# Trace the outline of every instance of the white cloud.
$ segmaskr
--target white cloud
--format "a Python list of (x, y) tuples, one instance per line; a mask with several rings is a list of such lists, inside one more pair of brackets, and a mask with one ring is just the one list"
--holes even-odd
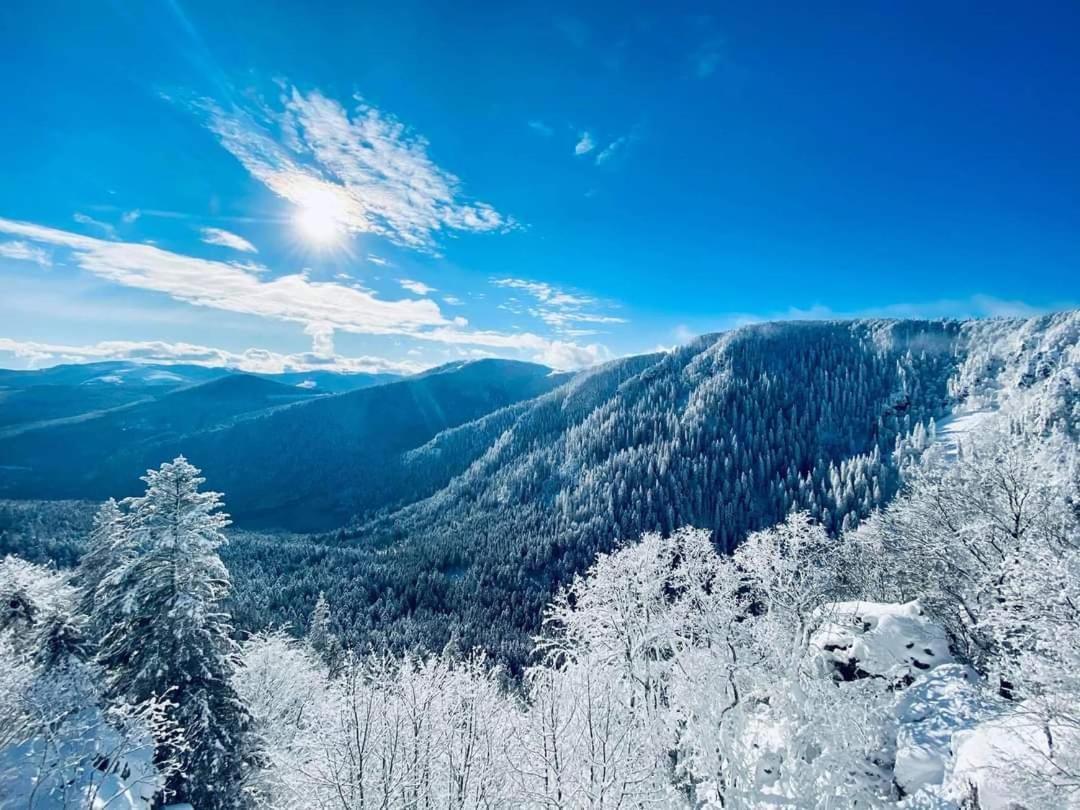
[(402, 288), (421, 296), (426, 296), (436, 291), (436, 289), (422, 282), (408, 279), (399, 279), (398, 282)]
[(138, 220), (141, 216), (142, 211), (136, 209), (126, 211), (122, 214), (121, 219), (125, 224), (132, 224)]
[(316, 91), (305, 94), (293, 88), (284, 94), (282, 111), (258, 117), (237, 107), (226, 111), (207, 99), (195, 105), (208, 115), (207, 126), (252, 175), (279, 196), (300, 207), (317, 204), (322, 212), (330, 211), (338, 226), (351, 232), (380, 234), (399, 244), (427, 251), (435, 250), (436, 236), (443, 231), (504, 231), (515, 223), (484, 202), (466, 202), (461, 198), (459, 178), (436, 165), (428, 155), (428, 143), (392, 116), (358, 100), (351, 114), (340, 104)]
[(633, 132), (618, 138), (613, 141), (597, 154), (595, 160), (596, 166), (602, 166), (611, 163), (615, 158), (620, 156), (624, 153), (628, 146), (637, 140), (637, 135)]
[(550, 137), (553, 133), (553, 129), (541, 120), (530, 120), (528, 123), (529, 128), (538, 133), (546, 137)]
[(49, 267), (52, 263), (50, 254), (44, 249), (33, 246), (26, 242), (17, 240), (0, 243), (0, 257), (24, 261), (29, 261), (37, 264), (42, 267)]
[(613, 359), (613, 355), (607, 347), (599, 344), (591, 344), (584, 346), (568, 342), (554, 341), (545, 350), (536, 356), (537, 361), (552, 368), (562, 370), (587, 367)]
[(76, 223), (95, 228), (102, 232), (107, 239), (116, 239), (117, 235), (115, 227), (111, 224), (100, 221), (80, 212), (76, 212), (73, 216), (73, 219)]
[(0, 231), (22, 238), (70, 249), (75, 263), (83, 269), (107, 280), (130, 287), (164, 293), (184, 302), (235, 312), (303, 323), (328, 323), (339, 329), (370, 334), (395, 334), (447, 323), (435, 302), (427, 300), (386, 301), (376, 298), (373, 294), (331, 282), (313, 282), (301, 273), (262, 279), (251, 265), (202, 259), (174, 253), (150, 245), (102, 240), (47, 227), (0, 218)]
[(312, 337), (312, 353), (319, 357), (332, 357), (334, 354), (334, 329), (332, 325), (325, 323), (310, 323), (305, 328), (305, 333)]
[(212, 367), (223, 367), (258, 373), (274, 373), (321, 370), (358, 373), (388, 372), (406, 374), (418, 372), (429, 366), (409, 361), (392, 361), (376, 357), (350, 357), (333, 354), (298, 353), (284, 354), (256, 348), (238, 352), (186, 343), (173, 343), (158, 341), (107, 341), (81, 346), (53, 344), (0, 338), (0, 354), (7, 354), (25, 362), (28, 367), (35, 368), (61, 363), (82, 363), (109, 360), (122, 360), (158, 364), (188, 364)]
[(462, 306), (466, 303), (463, 300), (456, 296), (450, 295), (444, 295), (441, 300), (446, 304), (452, 306)]
[(367, 261), (378, 266), (385, 266), (389, 264), (387, 259), (373, 254), (369, 254), (365, 257)]
[(580, 137), (574, 148), (574, 155), (579, 156), (584, 155), (592, 151), (595, 147), (595, 143), (591, 134), (587, 131), (581, 133)]
[(243, 237), (223, 229), (211, 227), (203, 227), (201, 231), (201, 240), (205, 243), (224, 247), (243, 252), (258, 253), (257, 248), (249, 241)]
[(698, 333), (693, 330), (686, 324), (677, 324), (671, 332), (677, 344), (681, 345), (687, 343), (697, 337)]
[(625, 318), (585, 309), (587, 307), (598, 308), (604, 303), (591, 296), (569, 293), (546, 283), (513, 278), (492, 279), (492, 285), (499, 287), (520, 290), (537, 300), (539, 306), (524, 308), (515, 298), (511, 298), (499, 307), (515, 314), (521, 314), (525, 312), (542, 321), (564, 337), (572, 337), (593, 334), (595, 330), (583, 330), (575, 328), (576, 324), (589, 324), (610, 325), (627, 323)]
[[(332, 282), (312, 281), (305, 272), (266, 278), (266, 268), (248, 263), (228, 262), (203, 259), (170, 252), (152, 245), (104, 240), (35, 224), (0, 218), (0, 233), (70, 251), (70, 260), (78, 267), (105, 280), (128, 287), (162, 293), (189, 304), (302, 324), (323, 334), (329, 329), (369, 335), (399, 335), (419, 340), (502, 349), (536, 356), (549, 350), (557, 342), (531, 333), (506, 334), (492, 331), (465, 331), (463, 319), (447, 320), (432, 299), (383, 300), (369, 290)], [(554, 301), (562, 300), (563, 294), (554, 290), (549, 297)]]

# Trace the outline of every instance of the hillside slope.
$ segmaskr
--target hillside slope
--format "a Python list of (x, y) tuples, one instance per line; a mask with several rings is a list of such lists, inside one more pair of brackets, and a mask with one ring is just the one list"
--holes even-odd
[[(308, 591), (326, 590), (348, 635), (359, 641), (377, 636), (395, 645), (438, 648), (452, 636), (467, 645), (479, 643), (518, 663), (526, 653), (525, 633), (535, 630), (542, 606), (556, 588), (589, 565), (596, 554), (647, 531), (691, 525), (710, 529), (719, 547), (730, 548), (750, 531), (772, 524), (793, 508), (806, 509), (833, 533), (855, 523), (892, 497), (901, 481), (901, 467), (932, 440), (932, 422), (977, 392), (983, 399), (1022, 389), (1029, 365), (1036, 380), (1069, 373), (1070, 355), (1059, 348), (1077, 345), (1076, 313), (1026, 321), (966, 322), (867, 321), (765, 324), (702, 338), (670, 354), (628, 358), (587, 372), (547, 395), (438, 436), (406, 457), (413, 465), (452, 461), (463, 470), (433, 495), (325, 540), (349, 546), (338, 551), (301, 542), (282, 550), (274, 577), (282, 608), (305, 601)], [(244, 568), (269, 550), (252, 548), (230, 552), (231, 564)]]

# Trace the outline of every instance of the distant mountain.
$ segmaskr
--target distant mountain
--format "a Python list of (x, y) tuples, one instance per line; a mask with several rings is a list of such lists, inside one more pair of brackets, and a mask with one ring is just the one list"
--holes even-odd
[(106, 361), (84, 364), (66, 364), (32, 370), (18, 370), (0, 369), (0, 387), (22, 389), (34, 386), (73, 386), (78, 385), (112, 387), (128, 386), (137, 387), (157, 387), (168, 388), (210, 380), (233, 373), (228, 369), (189, 365), (164, 365), (144, 364), (127, 361)]
[[(38, 370), (0, 370), (0, 436), (9, 428), (46, 423), (56, 420), (90, 415), (121, 406), (157, 398), (173, 390), (240, 374), (234, 370), (190, 365), (155, 365), (124, 361), (109, 361), (96, 363), (60, 365)], [(324, 371), (252, 375), (313, 393), (341, 393), (400, 379), (396, 374), (347, 374)]]
[(398, 456), (420, 446), (440, 432), (553, 389), (568, 378), (542, 366), (511, 361), (485, 360), (448, 365), (410, 378), (337, 394), (319, 394), (317, 374), (315, 387), (287, 386), (266, 377), (233, 374), (196, 385), (175, 388), (159, 396), (55, 422), (16, 426), (0, 432), (0, 493), (10, 498), (99, 498), (136, 492), (138, 477), (149, 467), (183, 452), (203, 469), (211, 486), (229, 492), (229, 509), (240, 524), (322, 529), (340, 526), (357, 514), (431, 492), (448, 477), (436, 475), (431, 481), (405, 480)]
[(284, 384), (312, 390), (317, 393), (340, 393), (352, 391), (402, 379), (402, 375), (387, 373), (345, 373), (325, 371), (311, 371), (309, 372), (286, 372), (274, 374), (258, 374), (263, 378)]
[[(165, 391), (106, 409), (91, 411), (71, 416), (8, 426), (0, 431), (0, 457), (4, 465), (0, 473), (0, 490), (18, 493), (20, 497), (105, 497), (95, 482), (117, 452), (221, 426), (242, 415), (272, 409), (318, 396), (310, 391), (247, 375), (234, 374), (192, 385), (164, 386)], [(52, 395), (81, 396), (84, 384), (52, 387)], [(38, 393), (39, 386), (27, 390)]]

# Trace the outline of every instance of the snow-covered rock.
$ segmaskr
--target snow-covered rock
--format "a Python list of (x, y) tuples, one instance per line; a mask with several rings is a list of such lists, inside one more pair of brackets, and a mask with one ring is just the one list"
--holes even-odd
[(1080, 790), (1073, 790), (1066, 804), (1060, 804), (1064, 793), (1054, 788), (1060, 783), (1073, 784), (1077, 767), (1080, 763), (1080, 728), (1054, 720), (1046, 723), (1032, 702), (1025, 702), (973, 728), (959, 730), (953, 737), (954, 757), (945, 780), (944, 796), (957, 802), (977, 794), (980, 810), (1013, 810), (1017, 808), (1074, 810), (1080, 807)]
[(907, 794), (914, 794), (922, 789), (942, 785), (953, 751), (954, 734), (973, 728), (979, 723), (1000, 713), (1000, 705), (988, 699), (976, 672), (965, 665), (950, 663), (935, 668), (919, 678), (899, 694), (896, 708), (898, 725), (894, 780)]
[(840, 680), (851, 680), (863, 677), (879, 677), (911, 683), (920, 673), (953, 661), (944, 630), (925, 616), (918, 602), (898, 604), (859, 601), (830, 603), (818, 610), (820, 625), (809, 641), (821, 672)]

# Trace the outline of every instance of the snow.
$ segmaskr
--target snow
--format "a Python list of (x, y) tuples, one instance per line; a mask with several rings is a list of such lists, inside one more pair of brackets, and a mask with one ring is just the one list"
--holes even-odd
[(942, 447), (947, 459), (954, 460), (960, 456), (960, 446), (967, 436), (982, 428), (984, 423), (996, 412), (990, 409), (979, 409), (956, 413), (937, 422), (935, 443)]
[(951, 756), (954, 733), (973, 728), (979, 723), (1000, 713), (1000, 705), (987, 699), (975, 671), (966, 665), (948, 663), (935, 668), (899, 694), (896, 710), (898, 725), (896, 758), (894, 772), (896, 783), (908, 793), (913, 794), (922, 789), (942, 785)]
[[(821, 624), (810, 640), (820, 674), (842, 680), (881, 676), (896, 684), (896, 742), (893, 779), (909, 798), (904, 805), (910, 808), (954, 808), (972, 783), (978, 785), (980, 801), (988, 790), (992, 796), (1013, 796), (998, 785), (1002, 763), (1016, 757), (1015, 723), (1001, 720), (1006, 702), (989, 696), (976, 671), (953, 660), (943, 628), (925, 616), (917, 601), (903, 604), (864, 602), (827, 603), (818, 611)], [(1008, 802), (993, 804), (983, 803), (985, 810), (1008, 807)]]
[(94, 762), (114, 757), (124, 746), (96, 708), (87, 708), (78, 714), (67, 718), (61, 735), (51, 740), (39, 737), (9, 747), (0, 752), (0, 809), (15, 808), (2, 797), (34, 797), (32, 805), (36, 810), (64, 810), (71, 807), (82, 807), (91, 810), (148, 810), (160, 784), (152, 761), (153, 747), (148, 745), (124, 752), (117, 763), (106, 772), (94, 767)]
[(845, 681), (855, 677), (878, 676), (891, 679), (913, 681), (920, 673), (953, 661), (944, 629), (925, 617), (918, 601), (901, 604), (879, 603), (859, 601), (827, 603), (818, 611), (822, 623), (811, 639), (811, 648), (817, 651), (819, 664), (824, 670)]
[[(959, 803), (976, 789), (981, 810), (1010, 810), (1025, 806), (1040, 806), (1032, 801), (1032, 791), (1051, 785), (1061, 774), (1055, 760), (1062, 758), (1075, 758), (1080, 750), (1080, 729), (1060, 722), (1044, 723), (1028, 703), (1022, 703), (1012, 711), (994, 718), (972, 729), (958, 731), (953, 739), (955, 754), (945, 785), (945, 796)], [(1080, 794), (1073, 792), (1071, 801), (1062, 808), (1080, 808)], [(1053, 752), (1049, 746), (1053, 738)]]

